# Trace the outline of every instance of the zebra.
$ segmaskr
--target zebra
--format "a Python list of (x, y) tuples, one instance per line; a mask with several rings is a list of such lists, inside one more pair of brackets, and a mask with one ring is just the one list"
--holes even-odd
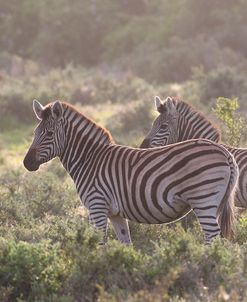
[[(167, 145), (192, 139), (204, 138), (219, 143), (221, 138), (219, 129), (201, 113), (185, 102), (179, 99), (168, 97), (162, 101), (157, 95), (155, 98), (155, 105), (156, 109), (159, 113), (159, 115), (154, 121), (152, 127), (141, 144), (139, 148), (147, 148)], [(243, 208), (247, 208), (247, 149), (243, 148), (234, 148), (221, 143), (230, 153), (232, 153), (239, 168), (239, 180), (235, 198), (235, 206)]]
[(155, 224), (168, 223), (178, 220), (193, 210), (196, 215), (203, 230), (205, 243), (210, 243), (215, 236), (222, 234), (223, 237), (229, 238), (233, 235), (235, 210), (233, 198), (238, 176), (238, 168), (232, 155), (223, 147), (208, 140), (198, 139), (154, 149), (140, 149), (115, 144), (110, 133), (67, 103), (59, 101), (52, 102), (44, 107), (38, 101), (34, 100), (33, 109), (39, 123), (34, 132), (34, 138), (23, 162), (26, 169), (30, 171), (36, 171), (43, 163), (47, 162), (55, 157), (59, 158), (62, 164), (74, 181), (77, 191), (84, 206), (88, 209), (90, 222), (99, 230), (103, 232), (104, 244), (107, 239), (108, 217), (111, 222), (114, 230), (119, 241), (125, 244), (132, 244), (128, 224), (128, 220), (140, 223)]

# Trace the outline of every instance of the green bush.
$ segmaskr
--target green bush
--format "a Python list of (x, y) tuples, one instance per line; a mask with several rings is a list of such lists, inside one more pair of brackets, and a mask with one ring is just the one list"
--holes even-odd
[(240, 216), (238, 220), (237, 226), (236, 228), (236, 232), (235, 241), (239, 244), (243, 244), (247, 242), (247, 217), (246, 212), (242, 212), (239, 216)]
[(241, 140), (245, 132), (247, 126), (247, 122), (246, 121), (240, 114), (235, 111), (239, 108), (239, 104), (237, 100), (238, 99), (229, 99), (221, 97), (217, 99), (216, 106), (213, 110), (216, 115), (224, 125), (226, 129), (223, 129), (224, 141), (228, 144), (232, 146), (239, 147), (240, 143)]
[(61, 281), (66, 276), (65, 263), (59, 250), (57, 245), (52, 245), (48, 242), (41, 242), (37, 244), (31, 244), (24, 242), (15, 242), (0, 238), (0, 281), (1, 295), (6, 292), (6, 287), (8, 290), (8, 297), (1, 296), (1, 301), (12, 301), (18, 298), (31, 300), (35, 300), (35, 298), (45, 297), (58, 292), (61, 288)]
[(55, 242), (60, 242), (60, 244), (65, 245), (66, 240), (72, 236), (71, 233), (76, 233), (76, 225), (80, 225), (79, 213), (77, 213), (77, 208), (80, 204), (79, 198), (73, 185), (69, 182), (67, 177), (59, 178), (50, 172), (43, 174), (37, 173), (36, 177), (30, 174), (23, 177), (19, 170), (7, 170), (1, 175), (0, 182), (0, 217), (1, 221), (0, 230), (0, 237), (5, 235), (16, 240), (23, 240), (29, 242), (38, 242), (43, 239), (49, 239)]
[(125, 294), (129, 291), (135, 291), (139, 288), (140, 289), (142, 283), (145, 269), (145, 256), (132, 248), (123, 246), (117, 242), (111, 242), (107, 248), (85, 249), (77, 256), (76, 260), (67, 284), (67, 289), (71, 295), (74, 291), (74, 295), (78, 300), (83, 294), (85, 300), (94, 300), (97, 296), (97, 286), (99, 285), (104, 287), (108, 291), (115, 294)]
[(219, 240), (215, 240), (214, 244), (208, 249), (207, 249), (206, 253), (199, 263), (200, 270), (204, 279), (205, 285), (211, 288), (215, 288), (221, 284), (222, 285), (229, 289), (232, 288), (227, 284), (229, 284), (229, 280), (234, 279), (236, 273), (239, 269), (239, 265), (242, 261), (239, 247), (237, 246), (231, 245), (227, 242), (223, 243)]

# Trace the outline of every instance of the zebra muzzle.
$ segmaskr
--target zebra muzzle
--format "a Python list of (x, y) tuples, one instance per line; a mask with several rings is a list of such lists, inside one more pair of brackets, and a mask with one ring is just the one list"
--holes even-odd
[(23, 163), (25, 167), (28, 171), (35, 171), (39, 169), (40, 164), (38, 160), (37, 159), (37, 154), (36, 149), (29, 149), (29, 150), (25, 157), (23, 161)]

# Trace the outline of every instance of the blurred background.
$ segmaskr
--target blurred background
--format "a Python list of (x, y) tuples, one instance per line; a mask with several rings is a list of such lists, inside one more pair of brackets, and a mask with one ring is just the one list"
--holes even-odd
[(157, 94), (164, 98), (168, 95), (179, 96), (184, 100), (195, 105), (197, 109), (210, 113), (217, 97), (221, 96), (231, 98), (237, 97), (242, 110), (247, 110), (246, 96), (247, 92), (247, 28), (245, 19), (247, 15), (247, 2), (243, 0), (231, 1), (211, 0), (207, 1), (197, 0), (112, 0), (46, 0), (42, 1), (22, 0), (0, 0), (0, 81), (1, 85), (0, 96), (1, 109), (0, 116), (0, 129), (14, 128), (21, 123), (35, 123), (31, 105), (32, 99), (36, 98), (45, 104), (50, 100), (61, 99), (83, 106), (84, 112), (109, 128), (117, 142), (134, 145), (138, 145), (141, 137), (150, 126), (153, 118), (153, 96)]
[[(51, 101), (58, 99), (72, 103), (85, 114), (110, 130), (116, 143), (139, 146), (157, 114), (154, 110), (153, 96), (158, 95), (163, 99), (169, 95), (179, 97), (207, 115), (218, 125), (222, 119), (221, 130), (225, 130), (228, 122), (230, 126), (231, 139), (223, 134), (223, 141), (232, 144), (241, 140), (241, 146), (246, 146), (247, 136), (247, 127), (240, 133), (238, 125), (246, 124), (247, 108), (247, 0), (241, 0), (30, 0), (0, 0), (0, 302), (24, 301), (52, 301), (56, 302), (93, 301), (111, 302), (122, 301), (136, 302), (171, 301), (247, 301), (246, 283), (247, 277), (247, 214), (238, 220), (235, 244), (218, 241), (210, 248), (201, 244), (203, 240), (199, 225), (192, 219), (167, 226), (130, 224), (134, 248), (126, 248), (115, 242), (113, 230), (109, 230), (109, 244), (106, 249), (98, 248), (99, 237), (88, 228), (87, 214), (82, 207), (73, 183), (57, 159), (45, 164), (34, 174), (26, 171), (22, 162), (32, 140), (34, 127), (38, 123), (32, 110), (32, 99), (37, 99), (44, 105)], [(223, 97), (218, 117), (214, 109), (218, 97)]]

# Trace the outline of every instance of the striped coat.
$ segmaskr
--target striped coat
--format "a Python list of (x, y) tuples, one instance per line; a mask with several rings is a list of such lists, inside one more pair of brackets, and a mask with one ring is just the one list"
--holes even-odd
[(68, 104), (57, 101), (44, 107), (34, 100), (34, 110), (40, 122), (35, 131), (33, 142), (30, 147), (24, 160), (25, 167), (31, 171), (37, 170), (39, 166), (57, 156), (59, 157), (63, 165), (73, 179), (81, 200), (88, 210), (91, 222), (106, 235), (108, 217), (111, 222), (118, 238), (122, 242), (127, 244), (131, 243), (128, 225), (128, 220), (151, 224), (169, 223), (182, 217), (193, 209), (203, 229), (206, 242), (210, 242), (212, 238), (221, 233), (228, 238), (232, 233), (234, 218), (234, 208), (233, 197), (238, 175), (238, 169), (233, 157), (224, 147), (207, 140), (193, 140), (157, 149), (137, 149), (114, 144), (109, 132), (80, 113)]
[[(177, 99), (168, 97), (165, 101), (161, 101), (159, 97), (155, 98), (157, 112), (158, 111), (160, 113), (154, 122), (152, 128), (145, 138), (141, 145), (141, 148), (163, 146), (191, 139), (202, 138), (208, 139), (216, 142), (220, 142), (220, 132), (204, 115), (197, 111), (188, 104), (187, 103)], [(239, 177), (238, 188), (236, 193), (235, 202), (236, 206), (240, 207), (247, 208), (247, 149), (243, 148), (235, 148), (222, 144), (228, 151), (232, 153), (239, 168)]]

